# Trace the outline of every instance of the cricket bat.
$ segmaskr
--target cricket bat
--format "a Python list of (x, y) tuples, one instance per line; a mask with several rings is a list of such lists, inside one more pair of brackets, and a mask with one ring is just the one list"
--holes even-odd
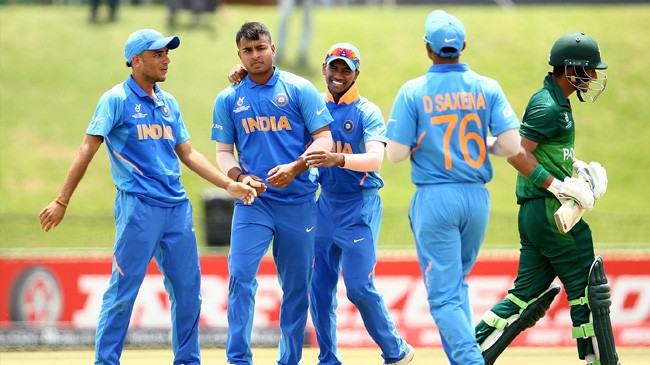
[(586, 209), (582, 209), (574, 200), (566, 200), (561, 206), (554, 214), (554, 216), (557, 227), (561, 233), (565, 234), (571, 230), (575, 225), (582, 217)]

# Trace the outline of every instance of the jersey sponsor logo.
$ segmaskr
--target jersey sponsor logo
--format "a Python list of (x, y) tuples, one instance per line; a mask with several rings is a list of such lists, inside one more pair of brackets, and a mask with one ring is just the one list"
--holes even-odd
[(139, 119), (146, 118), (147, 116), (147, 114), (141, 112), (141, 104), (135, 104), (135, 113), (131, 115), (133, 119)]
[(574, 148), (572, 147), (570, 148), (564, 148), (562, 149), (563, 153), (563, 157), (564, 161), (569, 160), (573, 160), (574, 156)]
[(279, 93), (281, 94), (277, 94), (274, 99), (277, 106), (282, 107), (288, 104), (289, 99), (287, 95), (284, 93)]
[(463, 92), (456, 92), (454, 93), (450, 93), (436, 94), (433, 98), (430, 96), (424, 96), (422, 99), (425, 113), (432, 113), (434, 109), (438, 112), (442, 112), (452, 110), (486, 110), (486, 102), (483, 93)]
[(316, 111), (316, 115), (319, 116), (325, 111), (326, 107), (324, 107), (321, 109)]
[(351, 120), (345, 120), (342, 127), (343, 127), (344, 132), (349, 133), (353, 132), (355, 128), (355, 125), (353, 121)]
[(241, 97), (240, 99), (239, 97), (236, 103), (238, 107), (234, 109), (233, 112), (235, 114), (248, 110), (250, 107), (250, 105), (246, 105), (246, 106), (243, 105), (245, 97)]
[(311, 232), (314, 228), (316, 226), (311, 226), (313, 227), (307, 228), (304, 230), (308, 233)]
[(136, 125), (138, 133), (138, 140), (155, 139), (161, 139), (172, 140), (173, 136), (171, 126), (163, 126), (156, 124), (151, 125), (147, 124), (140, 124)]
[(256, 131), (260, 131), (264, 132), (269, 131), (273, 131), (292, 130), (292, 128), (287, 117), (283, 115), (278, 118), (274, 116), (258, 116), (254, 118), (245, 118), (241, 120), (242, 125), (246, 133), (252, 133)]
[(356, 243), (357, 243), (364, 240), (366, 238), (361, 238), (359, 239), (353, 239), (353, 242)]
[(222, 125), (215, 123), (212, 124), (212, 129), (224, 130), (222, 129), (224, 129)]

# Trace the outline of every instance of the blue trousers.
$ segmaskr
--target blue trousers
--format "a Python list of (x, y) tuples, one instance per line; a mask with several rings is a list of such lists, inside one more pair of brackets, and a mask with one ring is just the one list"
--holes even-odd
[(254, 308), (254, 299), (258, 285), (256, 275), (263, 257), (273, 241), (273, 257), (277, 268), (279, 280), (282, 291), (282, 301), (280, 309), (280, 337), (278, 365), (298, 365), (301, 358), (309, 305), (308, 295), (312, 272), (316, 218), (316, 205), (314, 201), (301, 204), (284, 204), (260, 197), (251, 205), (236, 204), (233, 215), (231, 245), (228, 260), (228, 266), (230, 275), (227, 313), (228, 317), (228, 333), (226, 345), (226, 353), (229, 364), (252, 364), (251, 339)]
[(318, 200), (318, 215), (313, 282), (310, 293), (311, 302), (310, 308), (320, 350), (319, 357), (319, 364), (336, 365), (342, 364), (343, 360), (338, 350), (336, 335), (336, 291), (340, 273), (342, 268), (348, 298), (358, 309), (368, 333), (382, 350), (382, 357), (389, 363), (395, 362), (404, 357), (406, 350), (406, 343), (399, 335), (385, 305), (382, 297), (375, 287), (374, 282), (377, 244), (382, 212), (382, 204), (377, 189), (354, 193), (332, 193), (322, 192)]
[(150, 262), (153, 257), (164, 277), (164, 284), (171, 302), (172, 348), (174, 355), (173, 365), (193, 365), (200, 364), (200, 353), (198, 331), (201, 304), (202, 300), (200, 292), (201, 274), (192, 218), (192, 207), (189, 201), (174, 207), (160, 207), (148, 205), (134, 195), (118, 192), (115, 204), (116, 234), (110, 283), (108, 288), (104, 294), (96, 334), (96, 350), (95, 365), (118, 365), (123, 348), (135, 300)]
[(411, 203), (409, 217), (415, 240), (419, 263), (427, 292), (430, 311), (439, 331), (445, 352), (452, 365), (462, 365), (485, 364), (475, 337), (473, 319), (466, 278), (474, 265), (487, 228), (490, 202), (489, 193), (483, 184), (440, 184), (432, 185), (418, 186)]

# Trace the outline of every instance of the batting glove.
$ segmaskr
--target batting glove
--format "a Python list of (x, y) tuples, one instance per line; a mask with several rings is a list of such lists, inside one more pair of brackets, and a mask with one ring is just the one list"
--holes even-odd
[(586, 181), (579, 178), (567, 177), (562, 181), (554, 178), (548, 190), (552, 192), (562, 203), (568, 199), (576, 201), (583, 209), (592, 210), (595, 201), (594, 194), (590, 186)]
[(592, 162), (588, 164), (580, 160), (575, 160), (573, 164), (573, 170), (578, 176), (580, 178), (586, 181), (590, 186), (594, 193), (595, 200), (599, 199), (606, 191), (608, 182), (606, 171), (599, 162)]

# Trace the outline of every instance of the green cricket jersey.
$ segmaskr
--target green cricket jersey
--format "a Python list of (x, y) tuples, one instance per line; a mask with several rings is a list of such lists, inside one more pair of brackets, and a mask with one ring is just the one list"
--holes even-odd
[[(554, 177), (560, 180), (572, 175), (572, 162), (574, 154), (575, 124), (573, 120), (570, 102), (564, 95), (561, 88), (554, 80), (550, 72), (544, 79), (544, 87), (531, 96), (525, 111), (520, 129), (520, 135), (539, 144), (533, 154), (541, 165)], [(517, 204), (520, 204), (526, 200), (543, 197), (553, 197), (552, 193), (535, 185), (520, 173), (518, 173), (516, 185)]]

